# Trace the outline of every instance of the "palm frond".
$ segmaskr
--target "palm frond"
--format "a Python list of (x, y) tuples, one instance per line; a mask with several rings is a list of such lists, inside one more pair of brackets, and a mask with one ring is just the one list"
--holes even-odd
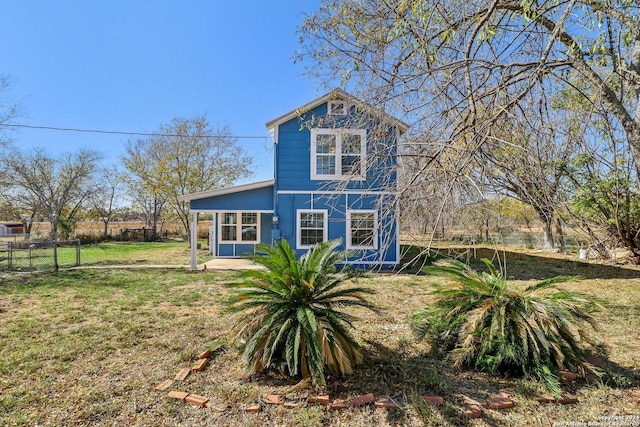
[(299, 258), (287, 242), (283, 241), (273, 246), (258, 245), (257, 251), (266, 255), (250, 257), (255, 262), (265, 268), (260, 270), (251, 270), (243, 274), (239, 282), (228, 285), (231, 294), (227, 301), (227, 309), (236, 316), (237, 323), (233, 331), (232, 342), (240, 347), (245, 361), (251, 372), (255, 373), (284, 366), (291, 376), (301, 375), (305, 378), (311, 377), (316, 384), (322, 386), (325, 380), (325, 369), (337, 376), (349, 375), (362, 358), (358, 345), (348, 332), (356, 318), (340, 309), (351, 307), (361, 307), (377, 311), (376, 307), (365, 298), (374, 291), (347, 280), (354, 275), (336, 265), (345, 259), (346, 253), (338, 250), (340, 241), (330, 241), (317, 244)]
[(489, 260), (482, 259), (489, 272), (478, 273), (466, 264), (456, 260), (446, 260), (422, 270), (426, 273), (446, 278), (454, 281), (445, 286), (437, 285), (432, 293), (436, 298), (433, 305), (414, 312), (411, 318), (411, 325), (418, 336), (430, 338), (434, 346), (448, 352), (455, 366), (465, 366), (495, 372), (500, 371), (519, 372), (527, 376), (538, 378), (552, 391), (557, 389), (557, 372), (569, 363), (583, 369), (589, 368), (584, 361), (587, 351), (595, 344), (585, 326), (596, 327), (596, 320), (593, 314), (604, 308), (602, 302), (591, 296), (558, 288), (557, 284), (578, 279), (570, 276), (560, 276), (538, 282), (519, 292), (510, 290), (505, 279)]

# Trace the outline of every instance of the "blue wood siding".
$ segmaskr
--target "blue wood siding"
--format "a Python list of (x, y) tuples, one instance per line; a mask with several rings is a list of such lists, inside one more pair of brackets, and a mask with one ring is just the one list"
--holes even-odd
[[(381, 200), (391, 197), (383, 192), (394, 190), (396, 178), (397, 130), (393, 127), (386, 128), (386, 137), (377, 141), (367, 132), (367, 162), (366, 179), (338, 183), (341, 192), (331, 196), (311, 193), (336, 189), (336, 181), (311, 179), (311, 134), (310, 127), (324, 127), (319, 124), (326, 116), (328, 104), (324, 103), (300, 116), (278, 125), (278, 144), (275, 151), (276, 161), (275, 182), (275, 191), (279, 192), (276, 198), (276, 214), (279, 218), (278, 231), (274, 234), (287, 240), (300, 256), (306, 248), (298, 248), (298, 210), (326, 210), (328, 214), (327, 239), (341, 238), (345, 249), (347, 238), (347, 210), (373, 210), (377, 211), (378, 227), (378, 250), (357, 250), (353, 261), (358, 260), (365, 266), (377, 263), (393, 264), (398, 262), (397, 220), (394, 209), (384, 205)], [(326, 128), (342, 127), (337, 118), (338, 123), (327, 124)], [(350, 194), (346, 196), (345, 191), (360, 191), (360, 195)], [(364, 127), (346, 125), (345, 127), (364, 128)]]
[(251, 244), (218, 244), (218, 251), (217, 255), (221, 257), (240, 257), (248, 255), (253, 255), (255, 252), (255, 245)]
[[(377, 249), (354, 249), (354, 256), (348, 261), (354, 265), (363, 267), (388, 266), (398, 263), (399, 245), (394, 191), (396, 179), (397, 129), (391, 125), (384, 128), (377, 126), (375, 132), (370, 131), (377, 124), (368, 116), (354, 116), (355, 110), (350, 111), (352, 117), (363, 117), (367, 124), (355, 125), (344, 122), (347, 118), (334, 115), (327, 116), (327, 103), (323, 103), (302, 115), (277, 125), (277, 144), (274, 151), (275, 163), (275, 184), (243, 191), (228, 189), (237, 192), (190, 200), (190, 208), (195, 211), (215, 211), (216, 239), (216, 256), (231, 257), (255, 253), (255, 245), (242, 242), (220, 243), (218, 233), (221, 212), (260, 212), (259, 242), (271, 244), (274, 239), (286, 239), (300, 256), (308, 249), (298, 246), (298, 211), (303, 210), (321, 210), (327, 213), (327, 240), (342, 238), (342, 249), (346, 248), (348, 240), (348, 211), (376, 212), (377, 226)], [(364, 179), (340, 180), (311, 180), (311, 133), (310, 128), (340, 128), (365, 129), (367, 133), (366, 160), (366, 175)], [(314, 226), (309, 226), (307, 237), (313, 238)], [(342, 141), (338, 135), (337, 146)], [(274, 216), (278, 217), (278, 222), (273, 221)], [(364, 241), (361, 233), (359, 242)]]
[(246, 211), (273, 210), (273, 186), (266, 187), (212, 197), (192, 200), (190, 206), (191, 210), (215, 210), (238, 211)]
[[(386, 206), (379, 210), (385, 202), (384, 199), (391, 196), (376, 194), (359, 195), (351, 194), (322, 195), (307, 193), (309, 194), (280, 194), (277, 198), (279, 225), (282, 238), (286, 239), (296, 251), (298, 255), (302, 255), (306, 250), (297, 247), (297, 223), (299, 210), (326, 210), (328, 214), (327, 235), (328, 241), (339, 238), (343, 240), (342, 249), (346, 248), (347, 224), (347, 210), (377, 210), (378, 214), (378, 250), (354, 250), (355, 255), (350, 261), (362, 261), (362, 266), (382, 263), (397, 263), (398, 243), (396, 238), (397, 230), (396, 217), (392, 209)], [(384, 212), (392, 212), (385, 216)]]
[(273, 226), (272, 221), (273, 214), (269, 213), (261, 213), (260, 216), (260, 243), (272, 244), (272, 240), (271, 236)]
[[(323, 128), (317, 125), (318, 120), (326, 115), (327, 104), (323, 104), (299, 117), (278, 125), (278, 144), (276, 148), (276, 184), (277, 190), (305, 190), (309, 191), (326, 189), (332, 181), (320, 180), (312, 180), (310, 172), (311, 156), (311, 133), (306, 123), (313, 123), (318, 127)], [(367, 161), (366, 180), (353, 180), (347, 183), (343, 188), (355, 190), (388, 190), (391, 185), (395, 184), (396, 174), (395, 170), (397, 149), (395, 128), (388, 126), (386, 141), (376, 143), (370, 135), (367, 136)]]

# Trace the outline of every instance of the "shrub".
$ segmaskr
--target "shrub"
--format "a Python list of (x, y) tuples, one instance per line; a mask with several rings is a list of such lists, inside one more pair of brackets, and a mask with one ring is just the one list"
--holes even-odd
[(583, 375), (592, 368), (584, 361), (594, 343), (587, 332), (587, 325), (595, 328), (596, 322), (592, 314), (602, 306), (593, 298), (580, 293), (567, 291), (557, 287), (557, 283), (576, 279), (571, 277), (557, 277), (536, 283), (519, 292), (508, 289), (506, 281), (489, 260), (482, 259), (490, 272), (478, 273), (465, 264), (456, 260), (450, 260), (423, 269), (426, 273), (451, 279), (455, 282), (448, 286), (437, 286), (434, 292), (436, 299), (434, 305), (413, 313), (411, 321), (414, 329), (421, 338), (428, 336), (436, 348), (448, 352), (455, 366), (464, 366), (487, 371), (491, 373), (504, 372), (519, 374), (540, 379), (551, 392), (559, 393), (558, 374), (560, 369), (573, 366)]
[(374, 293), (369, 289), (343, 283), (352, 277), (348, 270), (335, 267), (345, 259), (345, 252), (336, 251), (341, 242), (337, 240), (316, 244), (298, 259), (294, 251), (284, 239), (274, 246), (258, 245), (258, 251), (267, 254), (250, 258), (265, 269), (251, 270), (244, 273), (242, 281), (231, 285), (232, 295), (229, 301), (230, 310), (237, 313), (239, 319), (233, 334), (233, 341), (241, 347), (244, 360), (252, 373), (262, 372), (269, 369), (286, 369), (291, 376), (301, 375), (305, 378), (311, 378), (319, 386), (325, 385), (325, 369), (336, 377), (351, 374), (354, 366), (363, 359), (358, 345), (349, 333), (354, 317), (340, 310), (344, 308), (358, 306), (375, 310), (374, 306), (364, 299), (364, 295)]

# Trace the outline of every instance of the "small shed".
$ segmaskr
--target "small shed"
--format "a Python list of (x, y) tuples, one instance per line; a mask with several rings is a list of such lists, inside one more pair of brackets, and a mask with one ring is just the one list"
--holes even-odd
[(9, 235), (21, 235), (25, 234), (25, 225), (22, 223), (0, 223), (0, 236)]

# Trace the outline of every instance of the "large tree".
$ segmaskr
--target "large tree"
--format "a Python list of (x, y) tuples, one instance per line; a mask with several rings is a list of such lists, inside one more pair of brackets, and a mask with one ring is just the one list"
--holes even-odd
[(148, 194), (152, 195), (154, 200), (166, 201), (169, 210), (177, 216), (188, 236), (191, 223), (188, 204), (177, 199), (183, 195), (215, 189), (230, 185), (237, 180), (250, 176), (252, 169), (252, 160), (242, 148), (237, 144), (237, 140), (227, 126), (211, 128), (205, 115), (189, 118), (175, 118), (167, 124), (160, 126), (152, 136), (130, 141), (126, 146), (126, 152), (122, 159), (124, 165), (132, 175), (141, 181)]
[[(604, 106), (610, 113), (635, 159), (640, 155), (640, 27), (640, 6), (634, 0), (490, 0), (467, 2), (456, 0), (324, 0), (319, 10), (307, 18), (301, 29), (302, 50), (299, 58), (309, 62), (309, 73), (331, 85), (340, 82), (365, 101), (397, 112), (417, 133), (439, 131), (431, 158), (445, 156), (448, 151), (465, 150), (470, 154), (495, 137), (495, 130), (512, 112), (524, 109), (523, 102), (532, 95), (543, 96), (545, 103), (559, 91), (571, 87), (588, 103)], [(429, 159), (429, 167), (436, 168), (443, 163)], [(423, 174), (425, 169), (418, 169), (415, 174)]]
[(89, 200), (90, 208), (104, 225), (103, 232), (103, 236), (106, 238), (108, 234), (108, 228), (109, 224), (113, 219), (116, 211), (120, 204), (123, 200), (125, 181), (120, 171), (114, 166), (99, 169), (95, 175), (92, 185), (94, 190), (89, 196)]
[[(490, 131), (489, 136), (475, 151), (477, 166), (494, 191), (509, 196), (529, 205), (534, 209), (543, 225), (544, 249), (549, 251), (556, 250), (556, 240), (561, 251), (565, 250), (561, 222), (558, 213), (564, 194), (564, 187), (567, 180), (568, 164), (576, 154), (581, 145), (571, 136), (581, 130), (582, 126), (566, 118), (564, 110), (548, 109), (543, 96), (538, 96), (538, 101), (528, 105), (525, 110), (515, 111), (502, 117)], [(554, 240), (553, 229), (555, 224), (558, 235)]]
[(152, 231), (152, 238), (157, 238), (158, 234), (158, 224), (161, 223), (161, 219), (166, 202), (158, 193), (139, 177), (129, 175), (124, 177), (127, 190), (127, 195), (131, 203), (131, 207), (137, 212), (141, 212), (144, 216), (145, 225), (151, 227)]
[(9, 95), (9, 91), (12, 85), (11, 79), (8, 75), (0, 74), (0, 148), (7, 146), (9, 141), (7, 129), (4, 125), (11, 124), (9, 123), (20, 114), (20, 103), (12, 99)]
[[(0, 151), (9, 146), (11, 141), (10, 136), (10, 128), (6, 125), (10, 125), (12, 120), (19, 115), (20, 108), (20, 104), (11, 99), (10, 94), (10, 90), (12, 83), (11, 79), (8, 75), (0, 74)], [(13, 220), (21, 218), (18, 212), (19, 208), (14, 205), (9, 198), (6, 197), (9, 185), (5, 175), (0, 173), (0, 204), (2, 207), (0, 210), (0, 218), (7, 220)]]
[[(1, 160), (9, 188), (8, 195), (17, 206), (21, 205), (28, 211), (34, 210), (45, 217), (50, 222), (50, 239), (56, 243), (58, 236), (58, 226), (60, 221), (73, 221), (75, 214), (93, 190), (89, 184), (101, 157), (97, 152), (86, 150), (80, 150), (75, 153), (65, 154), (57, 157), (47, 154), (43, 149), (37, 149), (31, 152), (21, 152), (15, 148), (3, 154)], [(54, 269), (58, 270), (57, 253), (54, 249)], [(66, 218), (61, 216), (66, 212)]]

